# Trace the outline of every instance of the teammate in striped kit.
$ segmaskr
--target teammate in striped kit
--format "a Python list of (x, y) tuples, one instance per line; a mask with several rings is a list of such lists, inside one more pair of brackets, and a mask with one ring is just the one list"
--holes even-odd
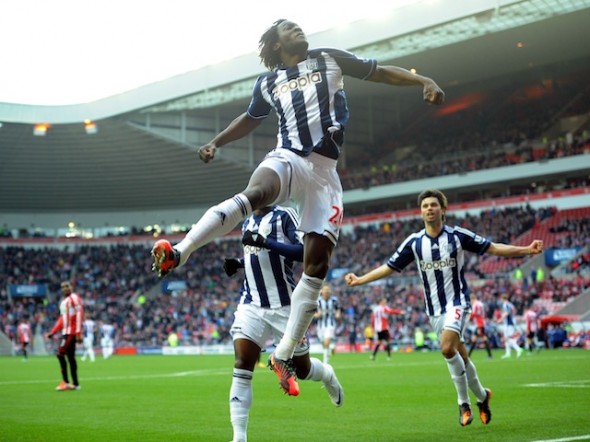
[(99, 329), (101, 334), (101, 344), (103, 359), (108, 359), (113, 355), (114, 351), (115, 326), (107, 321), (100, 321)]
[(245, 190), (209, 209), (187, 234), (183, 240), (173, 247), (167, 240), (158, 240), (151, 249), (154, 260), (153, 269), (162, 277), (173, 268), (186, 263), (190, 254), (214, 239), (228, 233), (254, 210), (289, 200), (297, 203), (301, 221), (298, 227), (304, 234), (304, 271), (292, 296), (291, 313), (283, 338), (269, 359), (284, 386), (296, 378), (288, 364), (298, 343), (304, 336), (315, 314), (321, 286), (329, 268), (330, 259), (338, 238), (343, 216), (342, 188), (336, 169), (340, 148), (343, 144), (345, 127), (349, 116), (343, 81), (345, 76), (396, 86), (422, 86), (424, 101), (441, 105), (445, 94), (432, 79), (394, 66), (380, 66), (375, 59), (364, 59), (342, 50), (327, 48), (309, 49), (306, 35), (298, 25), (288, 20), (280, 19), (264, 32), (259, 42), (260, 59), (270, 71), (259, 76), (253, 88), (253, 96), (247, 110), (235, 119), (208, 143), (199, 149), (199, 158), (206, 163), (214, 159), (217, 148), (244, 137), (253, 132), (274, 109), (278, 119), (277, 145), (256, 168)]
[[(303, 246), (300, 236), (296, 231), (298, 218), (293, 208), (275, 206), (254, 211), (244, 222), (242, 226), (243, 258), (226, 258), (224, 264), (224, 270), (228, 276), (233, 276), (239, 269), (244, 268), (245, 277), (240, 293), (240, 298), (231, 332), (234, 344), (235, 359), (232, 383), (229, 396), (230, 414), (234, 435), (233, 442), (245, 442), (247, 438), (247, 427), (252, 400), (252, 384), (253, 372), (261, 351), (266, 347), (266, 341), (271, 335), (276, 345), (283, 335), (290, 312), (290, 297), (295, 286), (294, 275), (294, 263), (303, 261)], [(296, 347), (293, 359), (293, 368), (300, 379), (322, 382), (328, 393), (333, 404), (338, 407), (343, 404), (343, 391), (332, 367), (309, 355), (309, 345), (305, 337)], [(289, 394), (295, 396), (299, 394), (299, 388), (297, 382), (286, 386)]]
[(489, 341), (486, 330), (486, 315), (484, 303), (478, 299), (476, 295), (472, 293), (471, 296), (471, 302), (472, 310), (469, 318), (475, 323), (476, 329), (471, 338), (471, 346), (468, 355), (470, 356), (480, 340), (484, 342), (489, 359), (493, 358), (492, 357)]
[[(48, 340), (61, 330), (62, 334), (56, 355), (60, 365), (62, 381), (56, 388), (57, 391), (78, 390), (81, 388), (79, 384), (77, 370), (77, 363), (75, 358), (76, 342), (82, 342), (82, 326), (84, 318), (84, 310), (82, 300), (79, 295), (73, 292), (71, 283), (68, 281), (61, 282), (61, 288), (64, 298), (60, 304), (60, 316), (52, 330), (47, 335)], [(68, 362), (72, 379), (72, 383), (69, 382), (68, 373)]]
[(514, 317), (516, 313), (516, 307), (510, 302), (506, 293), (501, 294), (502, 303), (501, 304), (501, 315), (498, 321), (503, 325), (503, 334), (505, 349), (505, 353), (501, 359), (511, 358), (511, 350), (513, 349), (517, 352), (517, 357), (521, 357), (523, 350), (518, 344), (517, 341), (518, 333), (515, 324)]
[(83, 323), (83, 346), (84, 350), (81, 359), (84, 362), (88, 356), (91, 362), (95, 362), (94, 341), (96, 328), (96, 324), (94, 320), (88, 317), (87, 316)]
[(476, 368), (469, 358), (463, 339), (464, 330), (471, 311), (470, 292), (464, 275), (465, 251), (481, 254), (487, 253), (503, 257), (524, 256), (543, 253), (543, 241), (533, 240), (529, 246), (518, 246), (492, 242), (464, 228), (447, 226), (444, 222), (447, 205), (447, 197), (439, 190), (424, 190), (418, 197), (418, 205), (426, 228), (407, 237), (385, 264), (359, 277), (352, 273), (345, 275), (345, 280), (349, 286), (357, 286), (390, 276), (394, 271), (400, 272), (412, 262), (416, 261), (424, 291), (425, 309), (434, 330), (439, 336), (441, 348), (458, 395), (460, 425), (464, 426), (470, 424), (473, 419), (468, 389), (475, 393), (482, 423), (487, 424), (492, 420), (489, 405), (492, 394), (491, 390), (483, 388), (478, 378)]
[(387, 354), (387, 359), (390, 360), (391, 356), (391, 337), (389, 329), (389, 315), (398, 314), (403, 314), (401, 310), (392, 308), (387, 305), (387, 301), (384, 297), (373, 310), (371, 317), (371, 321), (374, 333), (376, 333), (376, 342), (371, 356), (371, 360), (375, 360), (377, 352), (382, 345)]
[(329, 363), (332, 349), (331, 346), (335, 340), (337, 323), (341, 317), (341, 308), (338, 300), (335, 296), (331, 295), (331, 287), (325, 282), (321, 291), (321, 295), (318, 301), (318, 310), (315, 316), (317, 323), (317, 330), (318, 338), (322, 344), (323, 350), (323, 363)]

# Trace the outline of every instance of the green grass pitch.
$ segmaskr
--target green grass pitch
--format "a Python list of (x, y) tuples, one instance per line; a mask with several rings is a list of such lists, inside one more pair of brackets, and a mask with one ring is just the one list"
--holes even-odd
[[(484, 351), (478, 351), (472, 356), (483, 384), (493, 390), (491, 424), (484, 426), (477, 415), (469, 427), (459, 426), (455, 391), (442, 356), (437, 352), (394, 353), (391, 362), (380, 351), (375, 362), (370, 361), (368, 354), (335, 354), (332, 363), (345, 390), (345, 402), (342, 408), (333, 407), (320, 383), (300, 381), (301, 393), (298, 398), (282, 395), (275, 376), (267, 369), (257, 368), (253, 381), (254, 395), (249, 427), (249, 441), (352, 441), (511, 441), (590, 440), (590, 350), (546, 350), (530, 356), (500, 360), (501, 352), (496, 352), (492, 360), (487, 359)], [(0, 357), (0, 442), (25, 441), (230, 441), (232, 436), (228, 404), (233, 360), (231, 356), (118, 356), (105, 360), (99, 358), (93, 363), (79, 361), (80, 391), (58, 392), (54, 390), (59, 380), (59, 366), (55, 357), (31, 357), (27, 363), (16, 357)]]

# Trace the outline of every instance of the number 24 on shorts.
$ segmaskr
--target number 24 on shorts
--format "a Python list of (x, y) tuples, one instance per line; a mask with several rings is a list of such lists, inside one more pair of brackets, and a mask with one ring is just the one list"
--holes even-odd
[(337, 224), (335, 225), (339, 226), (342, 224), (343, 220), (343, 210), (339, 207), (334, 205), (332, 206), (333, 214), (329, 219), (330, 223)]

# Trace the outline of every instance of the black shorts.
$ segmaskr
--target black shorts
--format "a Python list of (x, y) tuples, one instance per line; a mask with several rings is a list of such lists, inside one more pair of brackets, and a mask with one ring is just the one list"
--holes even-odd
[(57, 354), (61, 356), (70, 355), (75, 355), (76, 343), (76, 335), (63, 335), (60, 340), (59, 349), (58, 347)]
[(377, 333), (377, 337), (379, 341), (384, 341), (382, 340), (389, 341), (390, 339), (390, 335), (389, 330), (382, 330), (384, 331), (380, 331)]

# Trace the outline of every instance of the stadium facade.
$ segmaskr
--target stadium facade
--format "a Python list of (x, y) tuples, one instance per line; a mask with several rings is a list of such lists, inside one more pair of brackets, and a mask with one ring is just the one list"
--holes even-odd
[[(245, 186), (254, 167), (275, 143), (275, 121), (265, 122), (253, 135), (223, 148), (213, 164), (203, 164), (197, 159), (196, 150), (246, 108), (255, 77), (263, 70), (255, 54), (249, 54), (91, 103), (63, 106), (34, 106), (0, 102), (0, 226), (10, 229), (39, 227), (54, 229), (65, 228), (70, 222), (88, 228), (127, 226), (190, 224), (211, 204), (231, 196)], [(377, 58), (382, 64), (395, 64), (433, 77), (445, 89), (449, 106), (474, 93), (528, 81), (535, 82), (590, 71), (590, 55), (584, 42), (590, 41), (590, 0), (533, 0), (515, 1), (481, 0), (466, 2), (423, 2), (401, 8), (386, 21), (361, 20), (344, 30), (334, 29), (310, 35), (311, 46), (342, 46), (360, 55)], [(352, 115), (340, 168), (346, 171), (380, 162), (399, 163), (412, 147), (385, 154), (382, 148), (390, 135), (434, 116), (434, 110), (422, 104), (420, 92), (413, 88), (394, 89), (349, 79), (346, 88)], [(416, 194), (425, 187), (443, 188), (451, 198), (460, 196), (468, 190), (483, 195), (482, 189), (500, 189), (511, 184), (527, 185), (534, 182), (589, 176), (590, 156), (575, 157), (552, 159), (527, 164), (473, 171), (347, 190), (344, 197), (347, 209), (357, 207), (359, 212), (374, 207), (403, 207), (413, 202)], [(563, 202), (566, 206), (587, 205), (587, 194)], [(555, 127), (546, 136), (561, 136), (560, 128)], [(44, 134), (34, 130), (37, 124), (46, 125)], [(368, 161), (365, 153), (376, 152)]]

